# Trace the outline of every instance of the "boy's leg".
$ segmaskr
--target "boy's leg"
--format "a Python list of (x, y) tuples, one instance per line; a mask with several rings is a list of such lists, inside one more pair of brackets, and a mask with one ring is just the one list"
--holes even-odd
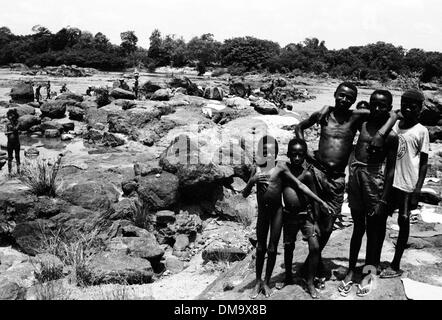
[(7, 147), (8, 159), (8, 172), (10, 176), (12, 172), (12, 168), (13, 154), (14, 148), (8, 145)]
[(257, 240), (256, 251), (256, 264), (255, 268), (256, 278), (256, 285), (253, 291), (252, 290), (251, 299), (256, 298), (259, 294), (262, 288), (262, 272), (265, 258), (267, 241), (267, 236), (269, 228), (269, 221), (267, 216), (267, 212), (259, 206), (258, 209), (258, 215), (256, 229)]
[(288, 285), (294, 284), (292, 271), (293, 255), (297, 234), (299, 230), (299, 227), (296, 220), (296, 216), (297, 212), (294, 210), (288, 210), (287, 208), (283, 208), (283, 213), (282, 211), (283, 219), (283, 231), (284, 253), (285, 277), (284, 281), (276, 284), (275, 287), (279, 290)]
[(382, 271), (380, 277), (385, 278), (397, 277), (401, 275), (400, 266), (400, 262), (408, 241), (410, 226), (410, 219), (409, 221), (410, 213), (409, 206), (410, 194), (400, 190), (397, 190), (398, 201), (399, 207), (398, 223), (399, 227), (399, 233), (396, 244), (395, 254), (389, 268)]
[(346, 276), (343, 281), (338, 287), (338, 290), (348, 293), (351, 289), (354, 274), (361, 245), (362, 241), (365, 231), (366, 227), (365, 220), (365, 213), (360, 209), (351, 209), (351, 213), (354, 225), (353, 226), (353, 231), (350, 243), (349, 258), (349, 267)]
[(399, 232), (398, 238), (397, 240), (395, 254), (391, 266), (395, 270), (400, 270), (400, 262), (408, 241), (410, 229), (410, 208), (409, 206), (410, 194), (405, 192), (401, 192), (402, 194), (401, 200), (401, 204), (399, 208), (399, 214), (398, 218)]
[(277, 252), (277, 248), (281, 233), (282, 227), (282, 208), (280, 207), (273, 212), (273, 216), (271, 222), (270, 236), (268, 248), (267, 253), (267, 259), (266, 274), (265, 278), (264, 287), (263, 286), (265, 296), (268, 297), (271, 295), (271, 291), (269, 287), (270, 280), (271, 278), (276, 260)]
[(20, 145), (18, 145), (15, 149), (15, 154), (17, 170), (17, 174), (20, 174)]
[(315, 224), (313, 220), (307, 220), (304, 225), (303, 229), (303, 233), (304, 239), (308, 241), (309, 249), (309, 256), (307, 268), (307, 278), (306, 276), (307, 283), (307, 287), (310, 294), (314, 299), (318, 298), (318, 293), (313, 282), (317, 272), (320, 255), (320, 250), (319, 239), (318, 235), (315, 230)]

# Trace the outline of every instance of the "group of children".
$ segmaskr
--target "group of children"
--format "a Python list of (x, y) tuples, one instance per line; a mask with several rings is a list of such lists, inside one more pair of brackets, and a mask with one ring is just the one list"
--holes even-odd
[[(275, 138), (267, 135), (261, 138), (258, 144), (256, 163), (243, 193), (246, 198), (256, 183), (258, 207), (256, 258), (256, 284), (250, 298), (256, 298), (261, 292), (267, 297), (271, 295), (270, 280), (276, 260), (278, 242), (283, 229), (285, 282), (276, 284), (277, 289), (293, 283), (292, 264), (297, 232), (301, 230), (304, 240), (308, 242), (309, 254), (300, 272), (305, 281), (307, 290), (313, 298), (318, 298), (318, 289), (324, 288), (327, 273), (321, 254), (331, 235), (335, 221), (340, 216), (346, 187), (345, 168), (350, 167), (347, 188), (349, 205), (354, 224), (350, 247), (348, 272), (337, 288), (340, 294), (346, 296), (352, 290), (358, 256), (364, 234), (368, 233), (365, 263), (369, 270), (375, 270), (383, 278), (401, 276), (400, 262), (408, 240), (410, 219), (410, 210), (416, 207), (419, 194), (426, 174), (429, 148), (429, 131), (419, 123), (419, 115), (423, 106), (424, 96), (419, 90), (408, 90), (401, 96), (401, 110), (392, 111), (392, 94), (386, 90), (376, 90), (371, 94), (369, 102), (359, 103), (355, 110), (350, 110), (357, 97), (357, 88), (351, 83), (345, 82), (340, 84), (335, 92), (335, 106), (326, 106), (296, 126), (294, 138), (289, 142), (287, 150), (288, 162), (276, 161), (279, 147)], [(381, 253), (386, 231), (386, 218), (399, 208), (398, 224), (400, 228), (394, 258), (389, 267), (381, 271), (380, 265)], [(320, 124), (320, 137), (318, 150), (311, 154), (304, 139), (304, 130), (316, 124)], [(358, 286), (357, 295), (364, 296), (370, 292), (372, 275), (368, 272)], [(266, 252), (267, 260), (265, 279), (261, 280)], [(360, 136), (354, 147), (353, 141), (358, 131)]]

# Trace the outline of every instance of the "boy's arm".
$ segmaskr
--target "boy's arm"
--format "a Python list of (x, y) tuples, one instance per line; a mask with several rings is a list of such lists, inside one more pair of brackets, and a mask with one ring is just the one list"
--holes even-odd
[(305, 140), (304, 135), (304, 130), (311, 127), (320, 120), (321, 112), (322, 111), (326, 108), (324, 107), (321, 111), (315, 112), (308, 118), (300, 122), (295, 128), (295, 133), (296, 137)]
[[(308, 172), (304, 175), (305, 179), (306, 180), (304, 180), (307, 187), (315, 194), (317, 194), (317, 192), (315, 184), (312, 176), (310, 172)], [(318, 221), (319, 217), (320, 208), (318, 202), (314, 201), (316, 202), (313, 202), (313, 215), (314, 221)]]
[(418, 179), (415, 190), (414, 191), (411, 197), (411, 209), (416, 208), (416, 207), (418, 203), (420, 193), (427, 173), (428, 165), (428, 153), (421, 152), (420, 154), (419, 173)]
[(418, 180), (414, 191), (411, 198), (411, 208), (417, 208), (418, 198), (422, 187), (424, 182), (428, 167), (428, 156), (430, 147), (429, 134), (428, 129), (425, 128), (422, 134), (420, 144), (420, 156), (419, 171)]
[(256, 181), (255, 176), (256, 172), (256, 168), (254, 167), (252, 170), (250, 177), (245, 187), (241, 192), (244, 198), (246, 198), (249, 196)]
[(288, 182), (289, 183), (293, 185), (307, 196), (318, 203), (330, 213), (332, 211), (331, 210), (328, 205), (313, 192), (303, 183), (292, 174), (289, 169), (285, 166), (285, 168), (280, 168), (283, 170), (281, 170)]
[(397, 152), (398, 144), (398, 136), (392, 132), (387, 140), (387, 145), (388, 149), (384, 180), (384, 186), (383, 193), (380, 200), (373, 213), (373, 215), (385, 214), (385, 210), (387, 209), (387, 206), (391, 192), (393, 183), (395, 168)]
[(386, 122), (376, 133), (371, 142), (371, 146), (379, 148), (383, 147), (385, 140), (385, 138), (390, 132), (397, 120), (399, 120), (402, 116), (402, 115), (399, 110), (392, 111), (394, 110), (390, 111), (390, 116), (388, 120)]

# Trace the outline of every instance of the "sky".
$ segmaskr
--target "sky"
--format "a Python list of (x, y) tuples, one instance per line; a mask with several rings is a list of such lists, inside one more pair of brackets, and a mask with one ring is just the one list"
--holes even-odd
[(275, 41), (284, 46), (290, 43), (299, 43), (309, 36), (324, 40), (328, 49), (337, 49), (383, 41), (402, 46), (406, 49), (421, 48), (427, 51), (442, 51), (442, 0), (302, 0), (168, 0), (20, 0), (6, 1), (2, 0), (0, 15), (0, 26), (8, 26), (14, 34), (31, 34), (33, 25), (43, 25), (54, 33), (66, 26), (76, 27), (93, 33), (102, 32), (115, 44), (121, 43), (120, 32), (133, 30), (139, 39), (138, 45), (148, 49), (150, 35), (155, 28), (159, 29), (162, 35), (173, 34), (181, 36), (188, 42), (192, 37), (208, 33), (214, 34), (214, 38), (219, 41), (235, 37), (250, 36)]

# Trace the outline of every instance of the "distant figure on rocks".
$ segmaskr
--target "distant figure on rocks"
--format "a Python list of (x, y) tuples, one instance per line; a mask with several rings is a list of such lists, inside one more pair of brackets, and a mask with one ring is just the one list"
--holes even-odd
[[(252, 169), (251, 176), (246, 186), (242, 192), (243, 197), (248, 197), (254, 185), (257, 185), (258, 216), (256, 230), (257, 239), (256, 254), (256, 284), (250, 296), (254, 300), (262, 291), (266, 297), (270, 297), (271, 291), (269, 286), (275, 263), (277, 254), (277, 248), (282, 228), (282, 205), (281, 200), (283, 189), (283, 181), (291, 185), (297, 190), (319, 203), (324, 211), (330, 214), (330, 209), (327, 204), (323, 201), (304, 184), (292, 174), (286, 164), (282, 162), (276, 163), (276, 159), (278, 154), (278, 143), (274, 137), (266, 135), (262, 137), (258, 143), (256, 166)], [(262, 273), (266, 252), (267, 254), (267, 264), (264, 282), (262, 279)], [(270, 236), (269, 243), (267, 246), (267, 236), (270, 228)]]
[(37, 102), (40, 102), (41, 96), (41, 84), (39, 84), (36, 89), (35, 94), (35, 98)]
[(135, 98), (138, 99), (139, 82), (138, 80), (139, 76), (138, 74), (135, 74), (135, 80), (133, 90), (135, 94)]
[(7, 144), (8, 160), (8, 167), (9, 175), (12, 176), (12, 167), (13, 153), (15, 152), (16, 163), (17, 169), (17, 174), (20, 174), (20, 146), (18, 124), (18, 120), (19, 116), (16, 109), (10, 109), (7, 113), (7, 118), (9, 122), (6, 127)]
[(91, 96), (92, 88), (90, 85), (86, 91), (86, 95)]
[(67, 85), (68, 84), (64, 83), (61, 88), (60, 91), (60, 93), (63, 93), (69, 91), (67, 89)]
[(49, 100), (51, 97), (51, 86), (50, 81), (48, 81), (46, 87), (47, 93), (47, 97), (45, 98)]

